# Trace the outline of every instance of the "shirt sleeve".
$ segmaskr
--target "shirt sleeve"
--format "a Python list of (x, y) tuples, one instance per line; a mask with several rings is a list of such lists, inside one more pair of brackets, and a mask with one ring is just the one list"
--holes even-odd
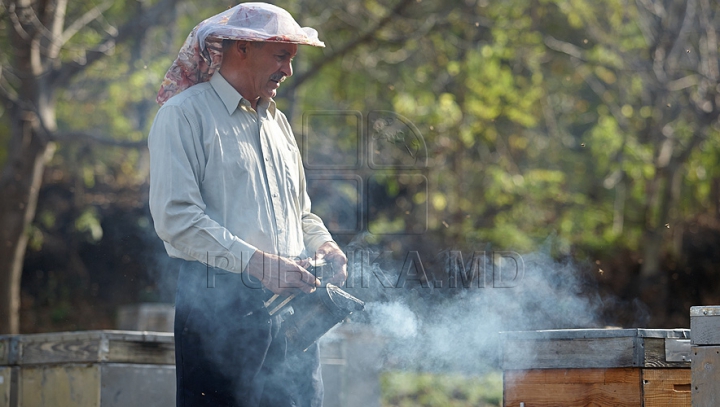
[(243, 271), (257, 248), (234, 235), (222, 225), (209, 217), (205, 211), (206, 206), (201, 192), (201, 185), (204, 177), (205, 157), (199, 126), (192, 116), (185, 113), (181, 106), (166, 104), (159, 110), (149, 134), (148, 143), (150, 154), (150, 182), (149, 205), (157, 235), (168, 245), (190, 258), (211, 266), (238, 273)]

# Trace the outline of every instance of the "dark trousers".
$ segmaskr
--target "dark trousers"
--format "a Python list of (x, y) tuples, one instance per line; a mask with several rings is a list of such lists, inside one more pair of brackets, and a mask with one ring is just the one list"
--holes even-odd
[(177, 407), (292, 407), (322, 407), (323, 390), (317, 344), (303, 352), (294, 352), (288, 348), (279, 317), (270, 317), (262, 304), (270, 293), (243, 279), (241, 275), (207, 267), (199, 262), (185, 262), (181, 265), (176, 296), (175, 336), (177, 392)]

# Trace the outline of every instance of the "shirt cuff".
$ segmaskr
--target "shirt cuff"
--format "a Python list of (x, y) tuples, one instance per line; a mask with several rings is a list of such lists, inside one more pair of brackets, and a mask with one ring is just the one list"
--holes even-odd
[(306, 251), (309, 256), (314, 258), (316, 252), (319, 247), (323, 244), (330, 241), (334, 241), (331, 235), (327, 234), (322, 234), (320, 235), (315, 235), (311, 237), (306, 237), (305, 242)]

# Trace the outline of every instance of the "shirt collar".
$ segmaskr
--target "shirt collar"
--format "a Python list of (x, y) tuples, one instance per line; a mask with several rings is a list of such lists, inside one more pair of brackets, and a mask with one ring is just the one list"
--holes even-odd
[[(251, 103), (246, 99), (231, 85), (227, 81), (218, 71), (210, 78), (210, 83), (222, 101), (226, 108), (229, 115), (231, 115), (238, 107), (240, 103), (241, 103), (251, 110)], [(274, 117), (276, 108), (274, 99), (264, 100), (261, 99), (258, 104), (258, 111), (262, 108), (266, 108), (268, 112)]]

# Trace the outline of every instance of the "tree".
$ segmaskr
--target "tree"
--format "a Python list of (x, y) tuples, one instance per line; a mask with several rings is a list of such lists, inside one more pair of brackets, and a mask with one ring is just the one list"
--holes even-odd
[[(176, 11), (181, 0), (158, 0), (152, 3), (107, 0), (97, 5), (70, 5), (64, 0), (7, 0), (0, 12), (0, 26), (6, 34), (0, 38), (0, 49), (10, 50), (0, 58), (0, 97), (7, 113), (3, 118), (10, 126), (6, 159), (0, 184), (3, 194), (0, 198), (0, 286), (0, 333), (18, 331), (19, 285), (23, 260), (36, 207), (43, 169), (57, 147), (78, 141), (136, 148), (145, 145), (143, 134), (156, 105), (143, 92), (155, 92), (158, 84), (136, 83), (158, 78), (153, 73), (164, 72), (184, 37), (198, 19), (180, 17), (194, 7), (209, 16), (227, 7), (225, 3), (196, 5), (186, 0), (187, 10)], [(352, 7), (363, 12), (367, 18), (362, 29), (342, 27), (341, 41), (332, 41), (325, 53), (309, 52), (308, 62), (282, 90), (291, 97), (296, 88), (319, 73), (325, 65), (355, 51), (360, 46), (373, 41), (376, 34), (412, 4), (412, 0), (402, 0), (386, 4), (374, 4), (370, 13), (360, 2), (352, 2)], [(152, 75), (136, 75), (132, 72), (142, 68), (133, 65), (149, 42), (151, 36), (165, 66), (151, 66)], [(297, 16), (303, 11), (325, 22), (324, 12), (336, 12), (323, 3), (307, 1), (283, 6)], [(152, 27), (171, 27), (170, 20), (178, 18), (179, 29), (148, 33)], [(108, 79), (106, 73), (119, 71), (128, 83), (118, 83), (116, 78)], [(111, 95), (106, 99), (77, 96), (94, 92)], [(77, 208), (86, 221), (93, 212)], [(125, 60), (113, 57), (113, 52), (121, 49)], [(101, 71), (91, 72), (93, 66), (106, 64)], [(92, 112), (88, 117), (78, 116), (77, 111)], [(84, 174), (95, 175), (92, 170), (77, 169)], [(152, 63), (145, 61), (145, 69)], [(318, 25), (310, 20), (307, 25)], [(144, 90), (137, 94), (138, 86)]]
[(700, 152), (700, 146), (718, 136), (717, 126), (720, 109), (718, 41), (720, 14), (718, 3), (707, 0), (644, 0), (626, 8), (621, 1), (608, 0), (603, 2), (578, 2), (577, 7), (570, 7), (564, 2), (558, 2), (570, 25), (585, 31), (582, 37), (559, 39), (547, 34), (544, 41), (549, 48), (568, 57), (567, 61), (589, 92), (591, 104), (598, 106), (597, 123), (585, 136), (599, 177), (595, 188), (614, 192), (613, 220), (605, 232), (616, 237), (628, 232), (634, 237), (625, 242), (638, 249), (642, 261), (639, 278), (642, 297), (661, 315), (666, 307), (670, 281), (663, 275), (662, 258), (677, 258), (685, 221), (694, 214), (686, 210), (707, 210), (707, 197), (683, 204), (683, 193), (704, 182), (688, 175), (689, 166), (698, 167), (689, 161)]
[[(9, 126), (8, 147), (0, 181), (0, 287), (0, 333), (18, 333), (19, 286), (23, 261), (28, 239), (27, 231), (34, 216), (43, 170), (48, 159), (53, 155), (58, 141), (93, 137), (82, 132), (62, 133), (57, 132), (56, 111), (58, 92), (90, 66), (110, 54), (117, 45), (142, 38), (149, 28), (164, 24), (178, 0), (159, 0), (153, 4), (131, 7), (122, 2), (106, 1), (95, 5), (83, 4), (70, 6), (66, 0), (6, 0), (0, 9), (0, 25), (3, 54), (0, 60), (0, 96)], [(108, 23), (98, 24), (98, 20), (104, 21), (104, 14), (112, 14), (116, 28)]]
[[(718, 103), (718, 24), (720, 13), (717, 3), (707, 0), (571, 1), (541, 1), (520, 0), (501, 2), (421, 2), (356, 57), (334, 65), (308, 98), (363, 111), (371, 109), (392, 110), (410, 118), (422, 132), (431, 151), (431, 186), (426, 203), (430, 208), (430, 227), (442, 248), (460, 246), (485, 248), (485, 244), (525, 252), (535, 250), (546, 237), (555, 235), (559, 254), (595, 261), (623, 250), (632, 251), (635, 262), (623, 270), (635, 270), (646, 283), (643, 296), (659, 318), (663, 318), (669, 284), (663, 260), (677, 256), (686, 222), (718, 205)], [(637, 281), (630, 280), (626, 291), (636, 297)], [(404, 37), (402, 47), (394, 41)]]
[[(411, 223), (394, 222), (416, 204), (429, 208), (428, 233), (414, 237), (412, 250), (495, 247), (523, 252), (533, 251), (549, 236), (556, 236), (558, 253), (595, 259), (620, 248), (638, 253), (644, 277), (659, 280), (660, 260), (682, 230), (683, 221), (700, 211), (718, 207), (720, 168), (716, 162), (718, 147), (717, 44), (718, 6), (710, 0), (641, 0), (629, 5), (619, 0), (585, 1), (537, 0), (431, 2), (406, 0), (325, 2), (306, 0), (283, 4), (302, 24), (317, 27), (328, 48), (304, 48), (295, 62), (296, 74), (281, 87), (277, 103), (287, 114), (300, 137), (301, 113), (310, 110), (391, 110), (413, 121), (429, 147), (429, 194), (397, 183), (389, 176), (377, 184), (388, 189), (372, 227), (378, 230), (402, 229)], [(114, 137), (112, 144), (141, 146), (155, 107), (151, 100), (159, 79), (201, 9), (189, 0), (182, 3), (197, 9), (194, 17), (183, 17), (189, 10), (175, 10), (176, 0), (160, 0), (152, 5), (119, 0), (92, 5), (67, 5), (61, 0), (6, 0), (1, 9), (0, 63), (0, 96), (5, 112), (0, 121), (0, 142), (7, 142), (0, 198), (0, 299), (9, 301), (0, 313), (5, 322), (18, 298), (16, 286), (44, 161), (58, 145), (55, 162), (73, 162), (79, 155), (96, 164), (72, 170), (87, 183), (107, 173), (135, 174), (136, 155), (110, 150), (67, 148), (69, 140), (108, 140), (97, 135)], [(163, 7), (178, 14), (177, 23), (143, 36), (142, 31), (171, 17), (161, 13)], [(136, 59), (146, 46), (154, 47), (164, 60)], [(226, 7), (220, 1), (202, 5), (202, 15), (209, 15)], [(388, 237), (387, 242), (396, 252), (408, 247), (396, 248), (401, 240)], [(76, 208), (76, 214), (93, 213), (92, 208)], [(107, 21), (119, 22), (116, 30)]]

